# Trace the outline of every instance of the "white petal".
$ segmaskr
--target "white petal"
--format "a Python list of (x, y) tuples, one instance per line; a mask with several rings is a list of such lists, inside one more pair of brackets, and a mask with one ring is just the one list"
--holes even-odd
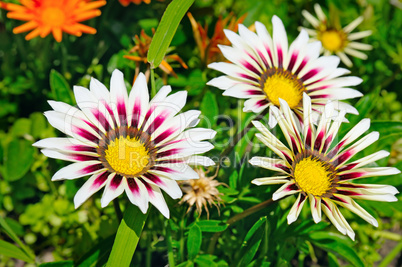
[(113, 177), (114, 175), (104, 171), (100, 171), (99, 173), (96, 173), (91, 176), (82, 186), (77, 192), (75, 196), (74, 197), (74, 205), (76, 209), (80, 206), (89, 198), (95, 193), (99, 191), (100, 189), (104, 187), (108, 179), (108, 177)]
[(357, 18), (345, 27), (343, 29), (344, 32), (347, 33), (348, 33), (354, 30), (354, 29), (365, 19), (361, 16)]
[(74, 179), (89, 175), (99, 171), (105, 168), (95, 168), (95, 166), (100, 165), (102, 165), (100, 161), (95, 160), (93, 161), (89, 161), (79, 162), (73, 163), (65, 167), (64, 167), (55, 173), (52, 178), (52, 181), (60, 180), (65, 179)]
[(136, 79), (134, 84), (130, 92), (128, 103), (128, 119), (130, 126), (134, 115), (137, 125), (133, 125), (133, 127), (139, 127), (142, 123), (148, 110), (149, 106), (149, 95), (148, 88), (145, 76), (143, 73), (140, 73)]
[(113, 185), (113, 183), (114, 179), (118, 179), (115, 173), (113, 173), (108, 179), (101, 200), (101, 207), (103, 208), (107, 206), (110, 202), (123, 193), (126, 186), (127, 186), (127, 182), (125, 177), (122, 177), (121, 181), (120, 182), (117, 186)]
[(163, 197), (161, 190), (158, 187), (151, 184), (149, 185), (152, 187), (152, 191), (149, 191), (148, 189), (149, 197), (149, 201), (163, 214), (161, 215), (165, 216), (168, 220), (170, 215), (169, 213), (169, 209), (164, 198)]
[(298, 193), (299, 191), (300, 193), (300, 189), (292, 189), (293, 186), (295, 186), (295, 182), (293, 181), (289, 181), (283, 185), (273, 194), (272, 199), (275, 201), (286, 196)]
[(252, 183), (258, 186), (263, 185), (279, 184), (283, 184), (288, 182), (289, 180), (288, 176), (274, 176), (272, 177), (268, 177), (258, 178), (251, 181), (251, 183)]
[(302, 194), (299, 194), (296, 201), (292, 207), (287, 217), (288, 224), (290, 224), (297, 220), (298, 217), (307, 198), (308, 197), (302, 197), (305, 199), (301, 200)]

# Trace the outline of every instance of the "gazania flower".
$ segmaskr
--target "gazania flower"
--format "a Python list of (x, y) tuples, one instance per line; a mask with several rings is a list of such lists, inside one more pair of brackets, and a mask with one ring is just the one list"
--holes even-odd
[(188, 164), (209, 166), (214, 164), (212, 160), (206, 157), (196, 155), (214, 148), (210, 143), (202, 140), (211, 139), (215, 134), (214, 130), (199, 128), (185, 129), (195, 126), (198, 122), (199, 111), (191, 110), (178, 114), (185, 104), (187, 93), (183, 91), (168, 95), (171, 90), (170, 86), (163, 86), (150, 102), (148, 90), (144, 75), (140, 74), (128, 96), (122, 73), (116, 69), (112, 75), (110, 92), (98, 81), (93, 79), (90, 84), (90, 90), (79, 86), (73, 87), (78, 109), (62, 102), (48, 101), (54, 110), (44, 113), (51, 125), (69, 136), (65, 138), (49, 138), (36, 142), (34, 146), (42, 148), (42, 153), (49, 157), (74, 162), (53, 174), (52, 180), (75, 179), (90, 175), (90, 177), (75, 195), (74, 202), (76, 208), (101, 188), (105, 187), (100, 206), (105, 207), (114, 199), (125, 191), (130, 201), (145, 213), (148, 208), (148, 202), (152, 203), (165, 217), (169, 217), (169, 211), (160, 189), (175, 199), (183, 195), (175, 180), (196, 179), (200, 176)]
[(371, 35), (372, 31), (369, 30), (355, 33), (350, 33), (363, 21), (363, 17), (359, 17), (343, 28), (339, 25), (335, 25), (329, 20), (327, 18), (319, 4), (315, 4), (314, 8), (317, 15), (318, 19), (305, 10), (301, 12), (306, 19), (315, 29), (305, 29), (312, 36), (312, 40), (318, 40), (322, 42), (322, 47), (321, 52), (324, 52), (324, 55), (336, 54), (340, 57), (343, 63), (349, 67), (353, 65), (351, 61), (346, 54), (363, 59), (367, 59), (367, 55), (358, 50), (372, 50), (372, 45), (360, 43), (354, 41)]
[[(135, 35), (135, 41), (136, 45), (130, 49), (129, 53), (135, 53), (135, 55), (125, 55), (122, 57), (136, 62), (135, 76), (134, 81), (138, 75), (140, 71), (140, 66), (141, 62), (148, 63), (147, 58), (148, 51), (152, 40), (152, 38), (146, 34), (144, 30), (142, 30), (140, 36)], [(164, 73), (172, 75), (176, 78), (178, 78), (172, 67), (167, 61), (177, 61), (186, 69), (188, 68), (184, 61), (177, 55), (166, 55), (159, 66), (159, 67)], [(146, 77), (149, 70), (149, 65), (147, 65)]]
[(223, 184), (214, 179), (216, 175), (209, 177), (207, 177), (205, 172), (201, 168), (196, 170), (200, 177), (199, 179), (192, 179), (184, 181), (179, 182), (180, 186), (185, 194), (181, 200), (180, 200), (179, 204), (187, 203), (189, 207), (187, 211), (188, 213), (195, 205), (198, 215), (200, 216), (204, 208), (207, 213), (208, 218), (209, 216), (208, 204), (210, 207), (213, 205), (219, 210), (219, 205), (222, 200), (219, 195), (223, 195), (217, 188), (218, 186)]
[[(209, 64), (210, 68), (223, 72), (225, 75), (211, 80), (207, 83), (225, 91), (223, 95), (246, 99), (243, 111), (247, 112), (251, 111), (257, 113), (271, 106), (280, 106), (279, 99), (285, 100), (298, 117), (302, 119), (302, 99), (303, 93), (307, 93), (312, 100), (312, 106), (314, 113), (330, 99), (335, 100), (349, 99), (362, 96), (360, 92), (347, 87), (360, 84), (362, 80), (356, 77), (341, 77), (347, 70), (337, 67), (339, 63), (339, 58), (335, 56), (325, 56), (319, 57), (321, 42), (308, 43), (308, 34), (303, 29), (296, 39), (289, 47), (286, 33), (283, 22), (276, 16), (272, 17), (273, 28), (273, 37), (272, 39), (264, 25), (258, 22), (255, 23), (257, 35), (242, 25), (238, 25), (240, 36), (231, 31), (225, 30), (227, 36), (234, 46), (219, 46), (224, 56), (233, 63), (222, 62)], [(357, 113), (357, 110), (348, 104), (339, 101), (339, 107), (345, 109), (351, 113)], [(271, 113), (269, 119), (273, 118)], [(271, 126), (275, 124), (273, 120)]]
[(225, 45), (231, 44), (224, 34), (224, 28), (234, 31), (238, 31), (238, 24), (242, 23), (246, 17), (246, 14), (237, 19), (232, 13), (225, 18), (224, 19), (220, 16), (216, 22), (213, 34), (211, 38), (208, 37), (208, 27), (207, 23), (203, 28), (200, 23), (196, 21), (190, 12), (186, 13), (191, 23), (194, 37), (200, 53), (201, 60), (204, 64), (208, 64), (215, 61), (219, 60), (223, 60), (223, 56), (218, 47), (218, 44)]
[(309, 199), (313, 219), (317, 224), (321, 219), (321, 209), (340, 232), (349, 236), (354, 240), (354, 233), (336, 205), (337, 204), (355, 213), (374, 226), (378, 226), (378, 222), (353, 199), (359, 199), (383, 201), (397, 201), (395, 194), (399, 192), (393, 186), (372, 184), (356, 184), (350, 181), (355, 179), (396, 174), (400, 172), (398, 169), (389, 167), (367, 167), (367, 165), (390, 155), (385, 151), (380, 151), (365, 157), (351, 161), (352, 157), (374, 142), (379, 138), (378, 132), (373, 132), (357, 140), (363, 133), (369, 129), (370, 119), (363, 119), (353, 128), (337, 143), (337, 133), (344, 118), (345, 112), (335, 113), (333, 103), (328, 102), (316, 127), (311, 116), (312, 107), (310, 98), (305, 94), (303, 100), (304, 112), (303, 127), (294, 118), (288, 104), (281, 99), (281, 110), (272, 106), (273, 113), (286, 139), (288, 147), (279, 140), (265, 127), (258, 121), (253, 122), (255, 126), (260, 132), (255, 136), (272, 150), (280, 158), (254, 157), (249, 161), (253, 165), (278, 172), (278, 176), (254, 179), (252, 183), (259, 185), (283, 184), (273, 195), (273, 201), (288, 195), (297, 194), (297, 199), (290, 211), (287, 219), (289, 224), (296, 220), (305, 202)]
[(32, 30), (24, 39), (29, 40), (38, 36), (44, 38), (51, 32), (57, 42), (61, 42), (63, 32), (77, 36), (81, 36), (82, 33), (95, 34), (97, 29), (78, 23), (98, 16), (102, 13), (98, 8), (105, 5), (107, 1), (98, 0), (94, 1), (76, 0), (60, 0), (56, 1), (52, 0), (20, 0), (21, 5), (9, 3), (0, 2), (0, 7), (9, 11), (7, 14), (8, 18), (26, 21), (28, 22), (13, 29), (13, 33), (16, 34)]

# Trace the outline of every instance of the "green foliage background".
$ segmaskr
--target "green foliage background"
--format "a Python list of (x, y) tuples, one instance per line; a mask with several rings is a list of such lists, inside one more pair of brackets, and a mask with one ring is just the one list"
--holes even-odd
[[(112, 70), (117, 68), (123, 71), (128, 85), (132, 82), (135, 66), (133, 62), (123, 58), (134, 44), (133, 37), (143, 29), (151, 36), (166, 8), (168, 1), (124, 7), (112, 0), (102, 10), (101, 16), (85, 23), (98, 30), (97, 35), (85, 35), (79, 38), (65, 34), (61, 43), (56, 43), (51, 36), (25, 41), (24, 34), (13, 35), (12, 28), (22, 23), (6, 18), (6, 11), (0, 11), (0, 218), (0, 266), (15, 266), (14, 257), (34, 265), (50, 261), (63, 261), (50, 266), (100, 266), (106, 262), (119, 224), (113, 206), (100, 209), (100, 192), (75, 211), (72, 198), (86, 179), (58, 182), (50, 182), (51, 176), (67, 163), (47, 158), (31, 145), (40, 139), (62, 135), (49, 125), (42, 113), (50, 108), (46, 101), (50, 99), (75, 104), (72, 85), (88, 87), (91, 76), (108, 85)], [(255, 186), (250, 183), (252, 179), (266, 175), (266, 171), (245, 164), (251, 155), (265, 155), (270, 152), (262, 146), (250, 146), (248, 141), (256, 142), (253, 129), (237, 145), (219, 172), (218, 179), (228, 185), (219, 187), (224, 203), (219, 212), (211, 207), (209, 221), (206, 214), (186, 213), (187, 208), (166, 196), (171, 212), (171, 220), (166, 220), (152, 207), (132, 264), (134, 266), (162, 266), (168, 264), (168, 253), (174, 253), (174, 262), (180, 266), (300, 266), (307, 265), (336, 266), (343, 265), (366, 266), (389, 266), (401, 262), (402, 238), (402, 202), (386, 203), (359, 201), (379, 222), (379, 227), (375, 228), (347, 210), (341, 210), (357, 234), (356, 243), (341, 234), (325, 220), (317, 225), (313, 222), (308, 208), (304, 208), (299, 219), (289, 227), (285, 218), (295, 198), (286, 198), (231, 225), (224, 224), (228, 219), (270, 198), (277, 186)], [(402, 10), (390, 4), (389, 0), (331, 1), (319, 2), (326, 11), (330, 8), (340, 15), (341, 24), (345, 25), (361, 14), (366, 18), (357, 30), (372, 30), (373, 34), (363, 40), (374, 46), (366, 61), (353, 58), (352, 75), (362, 77), (363, 83), (356, 88), (366, 96), (350, 102), (359, 110), (360, 115), (348, 115), (350, 123), (343, 126), (343, 134), (364, 117), (372, 118), (372, 130), (380, 131), (380, 140), (357, 156), (364, 156), (382, 149), (391, 151), (391, 157), (377, 162), (380, 166), (395, 166), (402, 170), (402, 107), (401, 81), (402, 57)], [(233, 135), (251, 120), (252, 115), (241, 112), (243, 102), (222, 96), (220, 90), (206, 86), (206, 82), (219, 74), (206, 68), (201, 62), (189, 20), (185, 15), (174, 37), (170, 49), (177, 53), (190, 67), (186, 70), (172, 63), (179, 78), (169, 77), (168, 82), (175, 90), (188, 90), (189, 98), (185, 109), (198, 108), (206, 118), (200, 122), (201, 126), (216, 129), (215, 148), (208, 156), (217, 158)], [(301, 10), (306, 9), (312, 12), (314, 3), (306, 0), (279, 1), (235, 0), (216, 1), (198, 0), (189, 8), (196, 20), (209, 25), (210, 35), (219, 16), (227, 16), (231, 11), (238, 16), (248, 13), (244, 25), (249, 26), (258, 19), (272, 31), (270, 19), (276, 13), (284, 22), (290, 41), (295, 39), (300, 25), (309, 26), (301, 16)], [(402, 175), (368, 178), (358, 182), (389, 184), (402, 190)], [(157, 89), (163, 84), (162, 72), (156, 69)], [(211, 246), (210, 241), (217, 232), (222, 232), (215, 246)], [(120, 196), (120, 203), (123, 210), (129, 203), (125, 196)], [(9, 244), (15, 244), (22, 249), (17, 250)]]

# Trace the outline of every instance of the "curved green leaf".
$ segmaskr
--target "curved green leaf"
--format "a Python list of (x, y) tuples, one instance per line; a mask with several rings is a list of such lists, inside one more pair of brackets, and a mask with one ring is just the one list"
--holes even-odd
[(200, 227), (196, 224), (194, 224), (190, 229), (188, 236), (187, 244), (188, 254), (188, 258), (191, 260), (193, 260), (199, 252), (199, 251), (201, 247), (202, 237), (202, 233)]
[(194, 0), (173, 0), (169, 5), (166, 10), (162, 18), (154, 36), (151, 43), (147, 57), (147, 59), (151, 66), (151, 68), (157, 68), (162, 61), (171, 42), (180, 22), (185, 14), (192, 4), (193, 4)]
[(13, 258), (22, 260), (29, 263), (33, 263), (34, 261), (25, 254), (21, 249), (14, 245), (8, 242), (1, 240), (0, 241), (0, 254)]

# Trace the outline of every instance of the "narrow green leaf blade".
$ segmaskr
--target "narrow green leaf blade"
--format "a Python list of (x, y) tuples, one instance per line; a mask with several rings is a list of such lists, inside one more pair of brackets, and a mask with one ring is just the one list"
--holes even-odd
[(81, 258), (76, 264), (77, 267), (86, 267), (103, 266), (106, 262), (111, 251), (111, 249), (113, 245), (114, 236), (111, 236), (107, 238), (102, 240), (94, 247)]
[(74, 262), (72, 261), (57, 261), (59, 262), (54, 262), (44, 263), (38, 266), (41, 267), (72, 267), (74, 266)]
[(222, 222), (217, 220), (204, 220), (196, 223), (200, 228), (202, 232), (220, 232), (226, 230), (226, 229), (228, 226), (228, 224)]
[(50, 86), (53, 96), (54, 100), (65, 102), (71, 104), (73, 103), (73, 100), (72, 91), (68, 83), (62, 74), (61, 74), (55, 70), (52, 69), (50, 73)]
[(0, 254), (17, 259), (19, 259), (29, 263), (33, 263), (34, 261), (25, 254), (21, 249), (14, 245), (10, 243), (3, 240), (0, 240)]
[(380, 134), (380, 138), (385, 138), (390, 135), (395, 135), (395, 139), (402, 136), (402, 122), (398, 121), (373, 121), (372, 123), (371, 121), (370, 131), (378, 131)]
[(188, 258), (191, 260), (193, 260), (199, 252), (199, 251), (201, 247), (202, 237), (202, 233), (200, 227), (196, 224), (194, 224), (190, 229), (189, 231), (187, 243), (188, 254)]
[(258, 220), (248, 232), (241, 247), (239, 255), (243, 255), (237, 265), (238, 266), (248, 266), (248, 265), (252, 260), (257, 252), (263, 237), (265, 229), (264, 230), (263, 224), (267, 221), (267, 217), (263, 217)]
[(192, 4), (193, 4), (194, 0), (173, 0), (169, 5), (166, 10), (162, 18), (154, 36), (151, 43), (147, 57), (147, 59), (151, 66), (151, 68), (157, 68), (162, 61), (171, 42), (180, 22), (185, 14)]
[(132, 205), (128, 205), (125, 212), (122, 220), (118, 229), (111, 253), (106, 266), (108, 267), (117, 266), (129, 266), (138, 243), (143, 228), (148, 214), (149, 213), (143, 214), (137, 206)]
[(215, 125), (217, 121), (217, 118), (219, 114), (219, 110), (215, 95), (209, 91), (207, 91), (204, 96), (202, 101), (200, 107), (201, 112), (204, 117), (205, 118), (201, 120), (201, 126), (210, 128), (210, 127)]

